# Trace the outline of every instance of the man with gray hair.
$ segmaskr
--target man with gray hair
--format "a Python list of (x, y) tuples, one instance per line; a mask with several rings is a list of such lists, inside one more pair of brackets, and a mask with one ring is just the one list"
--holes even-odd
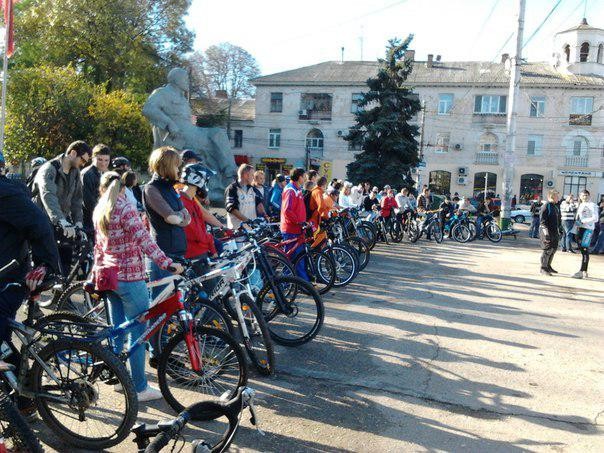
[(238, 229), (242, 222), (256, 219), (258, 215), (265, 216), (265, 212), (262, 199), (252, 185), (254, 176), (254, 169), (251, 165), (243, 164), (237, 170), (238, 179), (227, 187), (225, 191), (225, 202), (227, 214), (227, 227), (231, 229)]
[(540, 212), (539, 231), (539, 236), (543, 252), (541, 258), (541, 274), (550, 276), (557, 273), (551, 266), (552, 261), (558, 247), (559, 241), (559, 231), (561, 220), (560, 212), (558, 206), (560, 195), (557, 190), (550, 190), (548, 194), (548, 201), (542, 205)]

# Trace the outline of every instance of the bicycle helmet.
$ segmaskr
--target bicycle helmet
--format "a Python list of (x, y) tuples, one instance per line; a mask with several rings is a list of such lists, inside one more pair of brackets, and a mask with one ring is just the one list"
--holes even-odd
[(48, 161), (43, 157), (37, 157), (33, 159), (32, 159), (30, 163), (32, 170), (41, 166)]
[(113, 169), (123, 166), (127, 166), (130, 167), (131, 165), (130, 161), (125, 157), (121, 156), (113, 159), (111, 164)]
[(217, 173), (200, 163), (194, 163), (185, 166), (181, 173), (181, 182), (188, 185), (192, 185), (197, 187), (201, 189), (207, 189), (208, 180)]

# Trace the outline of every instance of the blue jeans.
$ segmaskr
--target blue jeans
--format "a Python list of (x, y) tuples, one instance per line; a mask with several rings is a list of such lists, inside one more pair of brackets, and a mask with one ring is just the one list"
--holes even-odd
[(564, 250), (571, 250), (572, 246), (571, 247), (573, 236), (574, 235), (570, 232), (574, 225), (574, 220), (563, 220), (562, 222), (564, 231), (564, 235), (562, 239), (562, 246)]
[[(305, 259), (301, 259), (295, 269), (297, 276), (298, 276), (308, 282), (310, 281), (310, 279), (306, 272), (305, 265), (306, 267), (306, 263)], [(300, 236), (300, 234), (285, 233), (285, 232), (281, 234), (285, 241), (290, 240), (296, 238)], [(293, 262), (297, 257), (303, 250), (303, 246), (299, 246), (294, 252), (292, 258)]]
[(540, 217), (538, 216), (533, 216), (532, 218), (532, 222), (529, 231), (529, 237), (534, 238), (538, 238), (539, 230)]
[[(111, 323), (116, 326), (135, 318), (141, 313), (149, 308), (149, 301), (148, 290), (144, 281), (125, 282), (119, 281), (117, 290), (109, 294)], [(132, 377), (135, 389), (138, 392), (144, 391), (147, 387), (147, 381), (145, 373), (145, 355), (146, 353), (144, 345), (139, 345), (129, 357), (130, 370)], [(128, 334), (129, 339), (128, 344), (129, 349), (139, 337), (145, 332), (146, 324), (139, 323), (129, 329)], [(123, 350), (126, 335), (122, 335), (114, 339), (114, 347), (116, 354), (120, 354)]]

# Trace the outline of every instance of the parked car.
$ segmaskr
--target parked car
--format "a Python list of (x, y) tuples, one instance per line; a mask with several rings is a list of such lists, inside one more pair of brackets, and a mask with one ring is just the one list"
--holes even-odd
[(521, 209), (517, 208), (511, 211), (511, 218), (517, 223), (525, 223), (528, 218), (529, 220), (532, 216), (531, 213), (529, 209)]

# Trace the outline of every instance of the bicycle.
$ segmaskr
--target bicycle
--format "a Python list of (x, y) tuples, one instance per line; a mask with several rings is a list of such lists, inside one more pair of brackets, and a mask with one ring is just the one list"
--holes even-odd
[(442, 229), (440, 225), (440, 220), (437, 214), (440, 210), (435, 210), (431, 211), (426, 211), (422, 214), (425, 214), (425, 219), (417, 221), (417, 229), (413, 237), (410, 236), (410, 242), (417, 242), (421, 237), (425, 233), (427, 237), (432, 237), (438, 244), (442, 243), (443, 239), (443, 233)]
[(492, 242), (497, 243), (501, 241), (503, 235), (501, 230), (499, 226), (494, 219), (492, 215), (489, 214), (482, 217), (481, 234), (477, 237), (481, 239), (484, 235)]
[(259, 421), (255, 407), (255, 391), (247, 387), (240, 387), (235, 396), (230, 401), (210, 402), (204, 402), (195, 404), (182, 411), (175, 419), (161, 422), (155, 425), (139, 424), (131, 430), (139, 453), (152, 453), (159, 452), (174, 439), (174, 449), (182, 431), (190, 420), (207, 421), (222, 417), (227, 418), (227, 428), (219, 441), (212, 445), (202, 440), (196, 440), (193, 444), (192, 452), (220, 453), (225, 452), (231, 444), (239, 427), (242, 414), (245, 408), (249, 409), (251, 416), (250, 422), (256, 427), (260, 434), (264, 435), (259, 426)]
[[(137, 395), (127, 370), (117, 357), (99, 344), (71, 335), (34, 324), (34, 312), (36, 301), (40, 293), (49, 290), (57, 281), (49, 275), (38, 289), (27, 296), (27, 317), (23, 323), (9, 319), (9, 327), (19, 340), (21, 346), (19, 351), (12, 342), (5, 343), (13, 352), (21, 357), (17, 377), (11, 369), (0, 372), (3, 382), (18, 395), (35, 400), (38, 412), (45, 424), (57, 435), (69, 444), (81, 448), (97, 450), (117, 445), (127, 436), (136, 419), (138, 411)], [(124, 393), (115, 395), (111, 384), (121, 384)], [(14, 261), (0, 270), (0, 275), (20, 264)], [(0, 292), (14, 286), (23, 286), (15, 281), (6, 285)]]
[(19, 412), (8, 395), (4, 391), (0, 389), (0, 452), (42, 453), (43, 449), (38, 439), (28, 423)]
[[(125, 362), (139, 347), (145, 347), (145, 343), (174, 315), (179, 319), (179, 331), (174, 334), (162, 349), (158, 359), (157, 373), (160, 390), (168, 403), (177, 413), (184, 408), (180, 401), (198, 401), (202, 398), (212, 399), (228, 390), (232, 396), (237, 388), (247, 382), (247, 369), (241, 348), (231, 336), (223, 331), (207, 327), (195, 321), (184, 305), (181, 290), (185, 291), (190, 282), (184, 277), (179, 275), (171, 275), (151, 283), (148, 287), (165, 286), (152, 302), (150, 308), (142, 312), (136, 317), (117, 326), (93, 323), (89, 319), (70, 312), (57, 312), (40, 319), (36, 326), (55, 327), (68, 331), (72, 335), (80, 335), (85, 341), (98, 344), (105, 343), (112, 347), (114, 341), (137, 325), (150, 323), (145, 331), (125, 352), (116, 351), (120, 359)], [(107, 305), (107, 292), (97, 293), (89, 284), (87, 288), (99, 301), (95, 309)], [(193, 272), (188, 268), (186, 274)]]

